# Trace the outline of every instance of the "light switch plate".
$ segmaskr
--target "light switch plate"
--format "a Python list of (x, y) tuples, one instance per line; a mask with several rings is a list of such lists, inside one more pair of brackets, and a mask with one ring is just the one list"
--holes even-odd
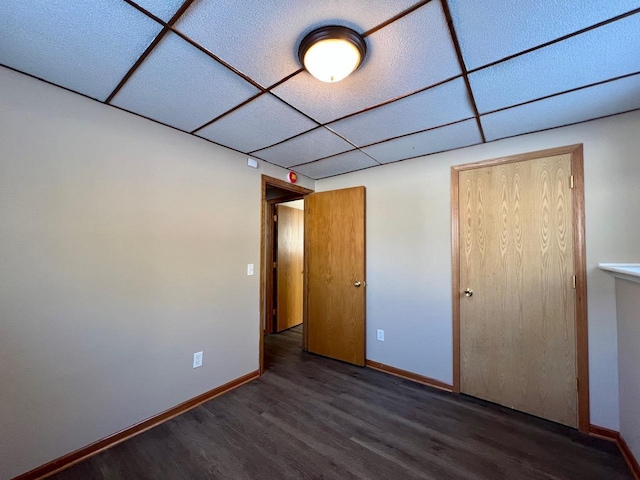
[(377, 329), (377, 340), (380, 341), (384, 341), (384, 330), (380, 329)]
[(254, 275), (254, 264), (248, 264), (247, 267), (247, 275), (250, 276)]

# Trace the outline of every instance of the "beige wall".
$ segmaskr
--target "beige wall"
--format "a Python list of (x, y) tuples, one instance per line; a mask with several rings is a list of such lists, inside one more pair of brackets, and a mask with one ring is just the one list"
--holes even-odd
[(620, 389), (620, 432), (638, 461), (640, 461), (640, 284), (616, 277), (615, 281), (618, 327), (619, 373)]
[[(597, 262), (636, 262), (640, 235), (640, 187), (640, 162), (637, 155), (640, 150), (640, 111), (587, 123), (513, 138), (316, 181), (316, 190), (320, 191), (363, 185), (367, 187), (367, 358), (449, 383), (452, 379), (451, 274), (450, 221), (450, 166), (571, 144), (584, 143), (586, 195), (586, 234), (588, 281), (590, 387), (592, 423), (617, 430), (619, 426), (616, 319), (613, 284), (607, 274), (597, 269)], [(376, 329), (385, 329), (385, 342), (376, 341)]]
[[(261, 172), (284, 179), (286, 171), (263, 163), (257, 170), (246, 167), (247, 157), (0, 67), (0, 479), (10, 478), (129, 426), (258, 368), (260, 206)], [(192, 369), (193, 352), (204, 351), (204, 367)], [(255, 263), (257, 274), (249, 278), (246, 274), (247, 263)], [(313, 181), (300, 176), (301, 185), (313, 188)]]

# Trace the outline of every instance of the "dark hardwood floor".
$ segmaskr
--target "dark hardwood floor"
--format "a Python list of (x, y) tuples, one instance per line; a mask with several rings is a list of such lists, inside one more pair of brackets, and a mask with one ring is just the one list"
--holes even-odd
[(632, 479), (625, 463), (614, 445), (549, 422), (470, 398), (439, 391), (375, 371), (345, 364), (301, 352), (301, 328), (265, 338), (266, 372), (261, 378), (72, 467), (52, 477), (57, 480), (120, 479), (489, 479), (608, 479)]

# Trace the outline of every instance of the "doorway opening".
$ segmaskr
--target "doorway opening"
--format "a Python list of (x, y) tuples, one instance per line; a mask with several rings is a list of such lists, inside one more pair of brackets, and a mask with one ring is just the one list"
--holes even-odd
[(262, 174), (261, 217), (260, 324), (259, 338), (260, 348), (259, 354), (260, 374), (264, 373), (264, 336), (280, 332), (300, 325), (304, 328), (304, 201), (305, 196), (314, 191)]

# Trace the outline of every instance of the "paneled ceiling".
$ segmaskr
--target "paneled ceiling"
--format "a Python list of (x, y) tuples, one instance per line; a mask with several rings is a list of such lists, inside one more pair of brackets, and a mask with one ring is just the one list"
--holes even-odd
[[(373, 0), (248, 0), (233, 2), (218, 0), (6, 0), (0, 3), (0, 64), (89, 97), (316, 179), (517, 135), (558, 127), (640, 108), (640, 0), (522, 0)], [(344, 25), (361, 33), (367, 41), (368, 54), (359, 70), (338, 84), (323, 84), (303, 70), (297, 60), (297, 47), (307, 32), (324, 25)]]

